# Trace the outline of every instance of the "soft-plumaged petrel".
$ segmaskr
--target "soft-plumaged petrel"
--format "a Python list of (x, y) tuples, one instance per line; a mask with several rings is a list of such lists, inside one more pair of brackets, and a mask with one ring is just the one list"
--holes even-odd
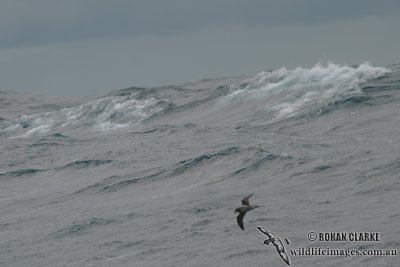
[(246, 214), (246, 212), (250, 211), (260, 206), (255, 205), (250, 205), (249, 202), (249, 198), (255, 193), (253, 193), (248, 196), (242, 199), (242, 206), (236, 209), (234, 213), (238, 212), (239, 214), (237, 217), (237, 222), (241, 229), (244, 230), (243, 219)]
[[(268, 237), (268, 239), (264, 240), (263, 244), (268, 245), (274, 245), (279, 255), (285, 263), (289, 265), (290, 267), (290, 260), (283, 244), (281, 240), (273, 233), (269, 231), (265, 228), (260, 226), (257, 226), (258, 230), (262, 233)], [(286, 239), (285, 239), (288, 244), (289, 244), (288, 240)]]

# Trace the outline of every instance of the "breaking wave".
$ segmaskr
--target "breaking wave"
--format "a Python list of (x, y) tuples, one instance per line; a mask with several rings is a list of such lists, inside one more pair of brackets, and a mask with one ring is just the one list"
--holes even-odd
[(156, 117), (171, 124), (182, 123), (182, 117), (185, 124), (203, 123), (210, 125), (223, 122), (231, 126), (241, 125), (242, 122), (256, 124), (267, 124), (295, 117), (313, 117), (325, 114), (345, 104), (359, 104), (370, 100), (369, 90), (362, 91), (363, 84), (383, 76), (392, 71), (386, 68), (371, 66), (368, 62), (357, 66), (338, 65), (331, 63), (326, 65), (318, 64), (309, 69), (300, 67), (290, 70), (283, 68), (273, 71), (260, 73), (253, 78), (232, 80), (213, 88), (194, 88), (182, 86), (176, 86), (153, 88), (131, 88), (119, 90), (100, 99), (77, 106), (65, 108), (60, 110), (28, 115), (22, 115), (15, 121), (0, 120), (0, 134), (8, 134), (14, 137), (27, 137), (57, 132), (73, 131), (77, 129), (88, 129), (97, 131), (114, 130), (141, 123), (147, 119)]
[(236, 104), (241, 101), (250, 101), (257, 102), (258, 111), (269, 119), (274, 120), (294, 117), (300, 115), (304, 115), (323, 112), (342, 103), (351, 102), (362, 102), (369, 98), (361, 89), (360, 85), (383, 76), (391, 71), (386, 68), (372, 66), (367, 62), (357, 66), (353, 67), (345, 65), (338, 65), (331, 63), (326, 65), (318, 64), (309, 69), (299, 67), (295, 69), (291, 70), (284, 68), (269, 72), (262, 72), (252, 78), (244, 80), (239, 83), (232, 86), (231, 91), (225, 99)]
[(94, 130), (109, 130), (121, 128), (134, 124), (139, 123), (163, 109), (165, 105), (164, 101), (153, 98), (137, 100), (138, 99), (132, 99), (128, 96), (111, 96), (92, 101), (78, 106), (66, 108), (56, 111), (21, 116), (15, 121), (7, 123), (3, 123), (1, 128), (3, 132), (16, 132), (21, 133), (16, 137), (28, 137), (33, 135), (42, 134), (61, 129), (73, 130), (79, 128), (90, 128)]

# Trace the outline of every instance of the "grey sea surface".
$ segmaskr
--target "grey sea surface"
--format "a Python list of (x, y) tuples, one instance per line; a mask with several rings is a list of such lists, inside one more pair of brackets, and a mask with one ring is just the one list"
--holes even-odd
[[(103, 97), (70, 102), (29, 98), (10, 92), (0, 92), (0, 266), (116, 266), (286, 266), (273, 246), (262, 245), (265, 238), (255, 227), (260, 226), (291, 242), (285, 245), (292, 266), (399, 266), (400, 256), (335, 256), (291, 255), (290, 250), (313, 247), (347, 250), (400, 250), (400, 65), (378, 68), (365, 63), (358, 66), (318, 65), (312, 68), (282, 69), (261, 73), (253, 77), (239, 77), (204, 80), (190, 84), (152, 88), (130, 88), (114, 91)], [(330, 232), (379, 232), (380, 242), (333, 242), (311, 241), (307, 239), (309, 232), (321, 233)], [(238, 227), (234, 211), (240, 204), (240, 199), (253, 192), (250, 203), (262, 206), (247, 213), (244, 219), (244, 232)]]

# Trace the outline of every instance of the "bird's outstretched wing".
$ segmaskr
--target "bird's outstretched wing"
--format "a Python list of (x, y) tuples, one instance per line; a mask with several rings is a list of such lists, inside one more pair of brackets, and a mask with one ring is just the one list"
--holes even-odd
[(244, 230), (243, 219), (246, 214), (246, 212), (240, 212), (238, 216), (237, 217), (237, 222), (239, 226), (242, 230)]
[(281, 240), (278, 238), (279, 239), (275, 240), (274, 246), (275, 246), (278, 253), (285, 263), (287, 263), (290, 267), (290, 263), (289, 258), (285, 250), (285, 248)]
[(278, 253), (284, 262), (288, 264), (290, 267), (290, 261), (288, 256), (286, 252), (285, 251), (281, 252), (278, 250), (278, 246), (277, 248), (276, 246)]
[(269, 231), (265, 228), (260, 226), (257, 226), (257, 229), (262, 233), (266, 235), (270, 238), (271, 238)]
[(249, 198), (255, 193), (253, 193), (248, 196), (244, 198), (243, 198), (241, 202), (242, 202), (242, 206), (243, 205), (249, 206)]

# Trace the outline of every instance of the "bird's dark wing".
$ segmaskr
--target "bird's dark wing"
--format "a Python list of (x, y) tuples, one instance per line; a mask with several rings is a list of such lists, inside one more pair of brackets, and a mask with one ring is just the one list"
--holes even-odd
[(246, 214), (246, 212), (240, 212), (238, 216), (237, 217), (237, 222), (239, 226), (242, 230), (244, 230), (243, 219)]
[(242, 202), (242, 206), (243, 205), (249, 206), (249, 198), (255, 193), (253, 193), (248, 196), (244, 198), (243, 198), (241, 202)]

